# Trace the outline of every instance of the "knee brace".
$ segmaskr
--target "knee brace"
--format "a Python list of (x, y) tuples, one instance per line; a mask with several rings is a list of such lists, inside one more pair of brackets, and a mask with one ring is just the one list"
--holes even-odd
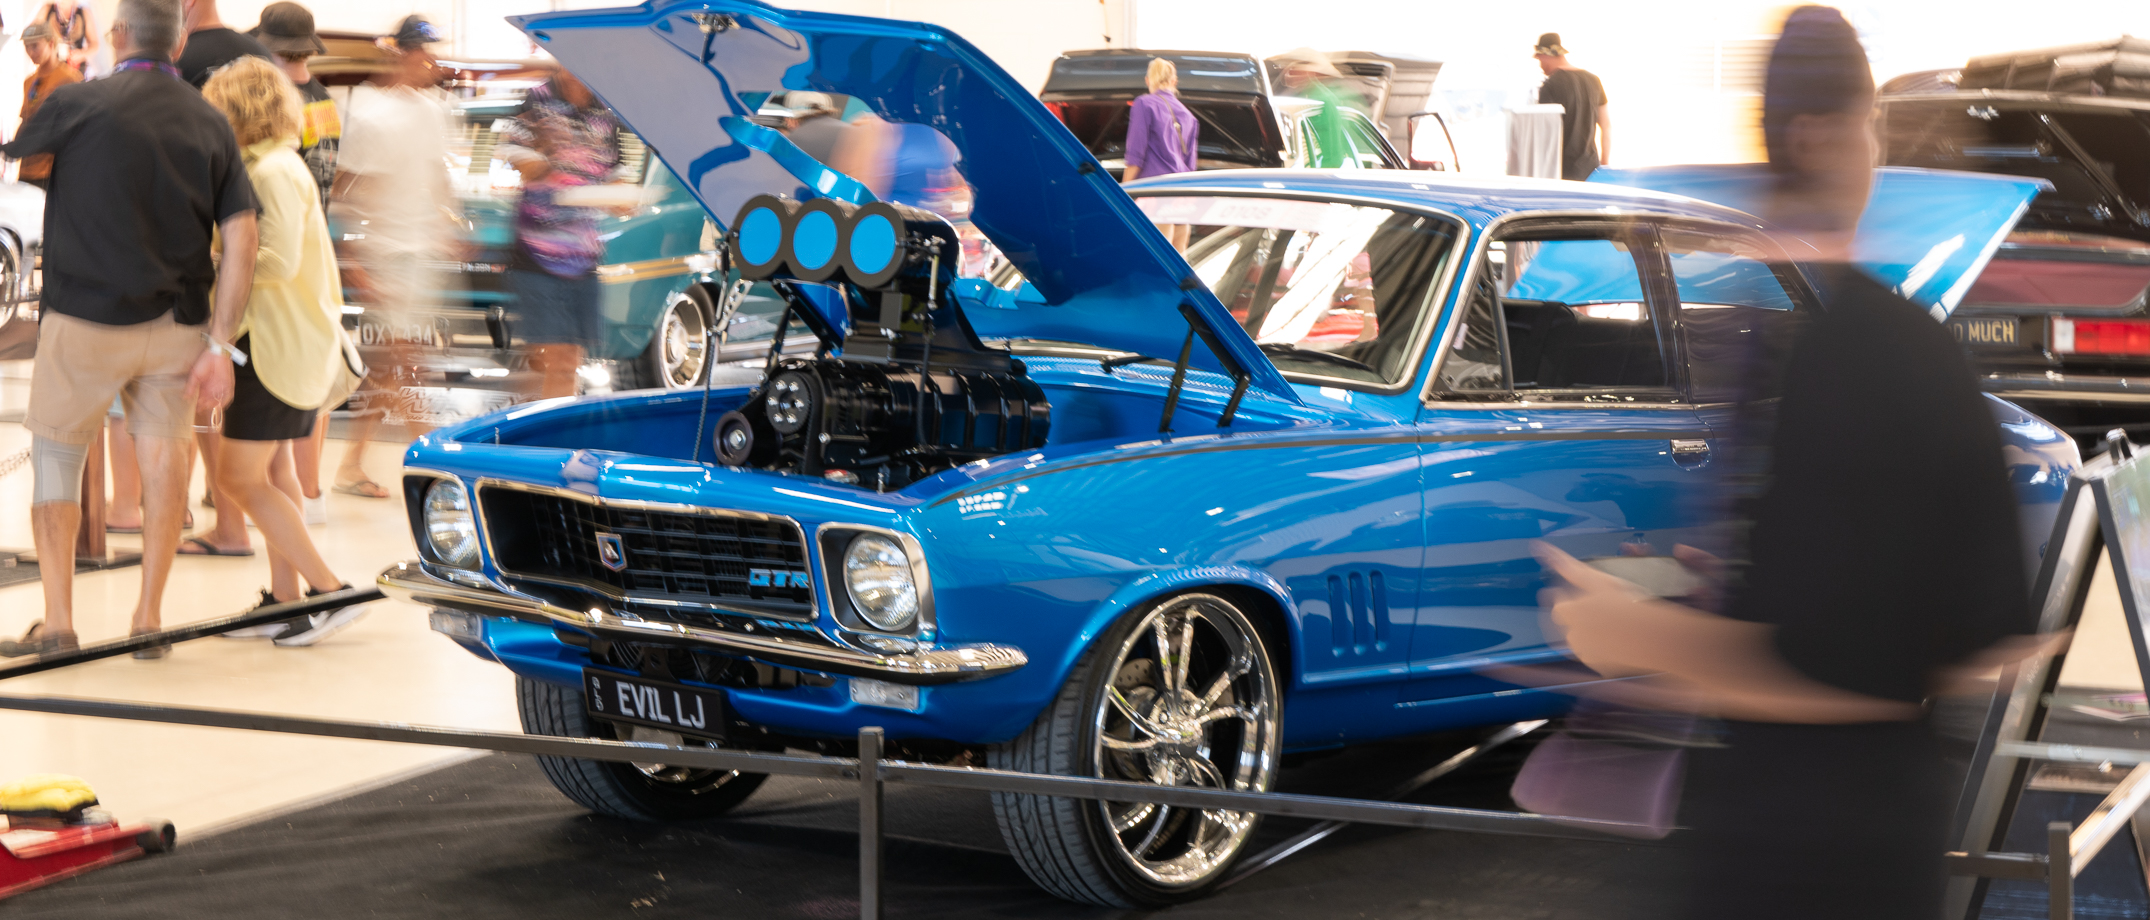
[(53, 502), (79, 502), (81, 497), (82, 478), (91, 444), (73, 445), (33, 435), (31, 456), (34, 478), (32, 505)]

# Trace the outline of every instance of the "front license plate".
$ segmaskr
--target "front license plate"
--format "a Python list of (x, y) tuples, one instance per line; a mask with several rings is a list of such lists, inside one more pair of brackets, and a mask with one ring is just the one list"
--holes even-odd
[(586, 710), (593, 717), (704, 737), (723, 738), (725, 725), (725, 697), (721, 692), (635, 677), (626, 677), (594, 669), (584, 669)]
[(2019, 323), (2016, 317), (1994, 317), (1990, 318), (1952, 318), (1947, 321), (1947, 325), (1959, 343), (1975, 347), (2019, 347), (2023, 344), (2019, 331)]

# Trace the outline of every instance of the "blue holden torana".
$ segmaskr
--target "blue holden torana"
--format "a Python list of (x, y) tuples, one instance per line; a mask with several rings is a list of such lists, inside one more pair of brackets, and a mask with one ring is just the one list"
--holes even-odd
[[(811, 355), (774, 350), (757, 385), (539, 402), (434, 432), (409, 448), (403, 484), (421, 557), (382, 574), (391, 595), (434, 608), (434, 627), (514, 672), (530, 733), (758, 748), (841, 750), (861, 726), (883, 725), (904, 756), (1165, 784), (1264, 789), (1286, 753), (1560, 713), (1588, 672), (1546, 689), (1502, 681), (1503, 668), (1568, 661), (1542, 631), (1530, 541), (1547, 540), (1587, 559), (1705, 540), (1716, 516), (1708, 494), (1750, 340), (1818, 309), (1807, 277), (1742, 212), (1660, 192), (1600, 185), (1377, 171), (1216, 170), (1118, 186), (1042, 104), (964, 40), (930, 25), (777, 10), (742, 0), (703, 0), (515, 20), (631, 123), (726, 230), (734, 267), (771, 283), (821, 344)], [(1247, 814), (996, 795), (1007, 846), (1037, 883), (1063, 897), (1110, 905), (1154, 905), (1196, 896), (1221, 876), (1255, 828)], [(887, 203), (751, 118), (768, 94), (789, 89), (845, 94), (870, 104), (887, 147), (951, 150), (976, 225), (1002, 261), (986, 278), (959, 274), (957, 232), (932, 213)], [(1969, 203), (1919, 209), (1923, 250), (1875, 249), (1875, 271), (1942, 313), (2035, 189), (2030, 182), (1896, 172), (1876, 199)], [(762, 778), (668, 766), (546, 760), (559, 789), (598, 812), (647, 819), (707, 817), (739, 805)], [(2076, 456), (2072, 443), (2035, 418), (1995, 400), (2030, 533), (2043, 533)], [(1184, 258), (1152, 223), (1194, 226)], [(1844, 451), (1947, 449), (1936, 445), (1844, 444)]]

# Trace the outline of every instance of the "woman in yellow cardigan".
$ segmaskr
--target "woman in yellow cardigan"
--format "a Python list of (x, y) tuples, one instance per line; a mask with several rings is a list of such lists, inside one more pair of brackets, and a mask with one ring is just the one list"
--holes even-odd
[[(271, 560), (271, 587), (262, 592), (262, 605), (299, 600), (303, 577), (307, 596), (349, 587), (331, 571), (309, 537), (299, 506), (301, 495), (288, 458), (290, 441), (307, 437), (343, 366), (340, 282), (315, 180), (297, 151), (300, 105), (296, 89), (279, 69), (261, 58), (242, 57), (216, 72), (203, 87), (204, 97), (231, 120), (259, 206), (260, 241), (251, 292), (235, 345), (251, 359), (235, 371), (234, 398), (224, 412), (223, 445), (216, 472), (219, 488), (236, 500), (262, 531)], [(232, 636), (273, 638), (279, 646), (308, 646), (354, 621), (364, 608), (352, 607), (287, 620)]]

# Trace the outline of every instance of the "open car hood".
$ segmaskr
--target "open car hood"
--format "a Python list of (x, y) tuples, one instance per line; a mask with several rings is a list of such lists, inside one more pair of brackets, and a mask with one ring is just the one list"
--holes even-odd
[[(1942, 320), (1955, 309), (2038, 192), (2051, 187), (2042, 180), (1947, 171), (1887, 167), (1877, 169), (1869, 204), (1860, 221), (1854, 243), (1854, 260), (1869, 274)], [(1767, 167), (1749, 164), (1598, 169), (1588, 180), (1683, 195), (1755, 214), (1772, 183)]]
[(972, 306), (965, 314), (981, 338), (1020, 337), (1070, 341), (1168, 359), (1177, 355), (1192, 320), (1210, 345), (1194, 347), (1190, 363), (1197, 368), (1245, 375), (1251, 388), (1297, 403), (1289, 384), (1130, 199), (1046, 107), (982, 52), (950, 31), (928, 24), (780, 9), (747, 0), (660, 0), (636, 8), (535, 14), (508, 18), (589, 86), (656, 150), (723, 228), (755, 194), (871, 199), (863, 186), (813, 160), (781, 135), (748, 120), (771, 93), (803, 89), (854, 97), (887, 121), (931, 126), (952, 143), (974, 204), (968, 219), (1021, 271), (1043, 301), (1008, 309)]

